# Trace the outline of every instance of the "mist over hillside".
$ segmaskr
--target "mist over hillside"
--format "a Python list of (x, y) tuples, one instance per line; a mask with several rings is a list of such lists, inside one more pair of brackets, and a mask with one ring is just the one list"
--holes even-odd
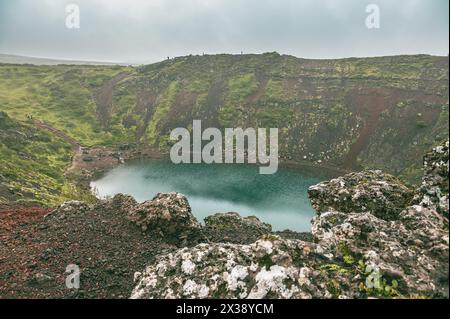
[(117, 64), (110, 62), (86, 61), (67, 60), (59, 59), (42, 58), (25, 56), (5, 54), (0, 54), (0, 63), (7, 64), (20, 64), (43, 65), (100, 65), (112, 65)]

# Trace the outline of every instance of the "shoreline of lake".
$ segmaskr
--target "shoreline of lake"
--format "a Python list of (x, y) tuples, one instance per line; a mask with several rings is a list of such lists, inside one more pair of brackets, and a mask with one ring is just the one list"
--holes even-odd
[[(131, 161), (153, 159), (158, 159), (170, 161), (169, 154), (152, 147), (148, 146), (140, 148), (133, 148), (122, 150), (116, 147), (108, 147), (105, 146), (101, 147), (83, 148), (83, 154), (75, 155), (73, 159), (74, 163), (78, 162), (83, 162), (85, 157), (92, 158), (92, 161), (86, 162), (80, 168), (85, 169), (91, 173), (97, 178), (102, 174), (123, 164)], [(300, 171), (309, 170), (313, 172), (318, 172), (330, 178), (334, 178), (352, 172), (348, 169), (339, 167), (335, 165), (326, 163), (319, 163), (302, 160), (298, 161), (279, 158), (279, 168), (287, 168)], [(229, 164), (225, 163), (215, 164), (212, 165), (254, 165), (259, 166), (259, 164), (249, 163), (235, 163)], [(98, 154), (99, 150), (109, 154)]]
[(128, 160), (122, 165), (98, 175), (90, 181), (89, 185), (99, 199), (103, 199), (119, 193), (129, 194), (139, 202), (149, 200), (158, 193), (177, 192), (184, 194), (188, 198), (194, 213), (199, 220), (216, 213), (236, 212), (244, 216), (255, 215), (262, 220), (274, 226), (275, 230), (282, 231), (288, 229), (298, 232), (310, 231), (310, 220), (315, 214), (307, 195), (308, 188), (328, 178), (322, 169), (320, 172), (294, 166), (282, 166), (276, 174), (270, 175), (262, 175), (258, 173), (258, 166), (251, 164), (230, 165), (232, 164), (173, 164), (165, 158), (151, 159), (145, 157), (132, 160)]

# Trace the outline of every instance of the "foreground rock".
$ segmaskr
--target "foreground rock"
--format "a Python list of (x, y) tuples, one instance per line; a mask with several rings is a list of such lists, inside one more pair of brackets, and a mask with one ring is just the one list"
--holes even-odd
[[(188, 201), (184, 195), (176, 193), (158, 193), (153, 200), (138, 204), (133, 197), (125, 194), (117, 194), (112, 199), (105, 202), (109, 209), (119, 211), (143, 231), (149, 234), (152, 238), (156, 236), (168, 242), (175, 243), (179, 246), (191, 246), (203, 242), (213, 242), (247, 244), (253, 243), (263, 235), (272, 233), (271, 225), (261, 222), (256, 216), (242, 217), (237, 213), (218, 213), (205, 218), (205, 226), (201, 226), (192, 213)], [(299, 233), (291, 231), (277, 232), (282, 238), (305, 239), (311, 241), (311, 234)], [(63, 205), (73, 205), (68, 203)]]
[[(136, 271), (141, 271), (157, 255), (176, 250), (178, 246), (169, 244), (164, 238), (156, 236), (150, 237), (125, 218), (124, 212), (107, 200), (91, 205), (73, 201), (64, 204), (51, 211), (40, 208), (8, 208), (6, 215), (0, 208), (0, 299), (17, 298), (71, 298), (90, 299), (109, 298), (128, 298), (134, 286), (133, 276)], [(79, 265), (81, 272), (80, 289), (67, 289), (65, 283), (68, 273), (65, 272), (68, 265)]]
[(346, 214), (335, 212), (326, 212), (315, 218), (313, 225), (313, 234), (318, 244), (295, 240), (287, 240), (270, 234), (251, 245), (219, 244), (202, 244), (192, 248), (186, 248), (161, 256), (142, 273), (136, 273), (136, 286), (130, 298), (332, 298), (407, 297), (448, 298), (448, 220), (435, 211), (415, 205), (400, 213), (398, 221), (385, 221), (369, 213)]
[(178, 193), (158, 193), (152, 200), (133, 206), (129, 211), (127, 217), (144, 231), (153, 232), (174, 241), (191, 242), (202, 238), (201, 226), (195, 217), (192, 215), (191, 208), (185, 196)]
[(414, 194), (413, 191), (396, 178), (379, 170), (373, 171), (356, 172), (310, 187), (308, 194), (313, 207), (319, 214), (331, 210), (338, 211), (344, 213), (353, 213), (370, 212), (374, 215), (382, 219), (389, 220), (396, 219), (399, 213), (410, 204)]
[[(386, 221), (368, 213), (356, 213), (346, 214), (338, 212), (326, 212), (314, 218), (312, 231), (316, 241), (336, 260), (343, 260), (350, 264), (355, 264), (360, 261), (380, 278), (378, 290), (370, 287), (364, 281), (359, 288), (366, 291), (369, 295), (380, 293), (388, 287), (387, 296), (422, 297), (448, 297), (448, 272), (449, 250), (448, 220), (437, 212), (420, 206), (412, 206), (401, 212), (397, 221)], [(394, 291), (393, 282), (396, 286)]]
[(449, 216), (449, 181), (448, 177), (449, 173), (449, 142), (448, 140), (435, 148), (424, 157), (424, 174), (421, 186), (419, 189), (415, 199), (420, 205), (434, 209), (447, 217)]
[(131, 297), (136, 299), (145, 298), (319, 298), (337, 296), (334, 284), (339, 281), (346, 282), (352, 281), (351, 274), (344, 272), (328, 272), (326, 266), (329, 261), (323, 254), (323, 250), (317, 245), (296, 240), (285, 240), (275, 236), (268, 236), (250, 245), (217, 244), (201, 244), (191, 249), (185, 248), (173, 253), (161, 256), (142, 273), (136, 273), (137, 285), (133, 291)]

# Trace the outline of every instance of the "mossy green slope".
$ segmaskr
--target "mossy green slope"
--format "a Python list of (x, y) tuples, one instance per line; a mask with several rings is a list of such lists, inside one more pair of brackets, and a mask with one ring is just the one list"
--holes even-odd
[(97, 91), (101, 88), (102, 84), (126, 68), (118, 66), (46, 66), (12, 65), (5, 64), (0, 66), (0, 111), (6, 111), (10, 117), (22, 120), (26, 120), (30, 116), (50, 124), (66, 133), (84, 145), (111, 143), (121, 138), (120, 134), (114, 134), (114, 126), (108, 131), (103, 131), (96, 116), (96, 106), (94, 97)]
[(12, 202), (42, 204), (48, 206), (56, 205), (64, 201), (74, 199), (93, 200), (93, 196), (80, 189), (64, 176), (65, 168), (71, 163), (72, 151), (72, 146), (48, 132), (35, 128), (33, 124), (10, 119), (5, 112), (0, 112), (0, 203)]
[[(278, 127), (280, 131), (280, 153), (283, 158), (349, 168), (380, 168), (411, 181), (417, 181), (420, 176), (421, 159), (425, 151), (448, 136), (448, 58), (423, 55), (370, 58), (356, 58), (336, 60), (309, 60), (269, 53), (261, 55), (223, 55), (182, 57), (152, 65), (137, 68), (135, 76), (125, 82), (124, 86), (135, 87), (144, 90), (155, 89), (163, 94), (173, 80), (178, 82), (178, 97), (174, 99), (169, 111), (165, 105), (166, 120), (158, 119), (158, 125), (152, 127), (152, 134), (167, 135), (170, 130), (179, 126), (189, 127), (193, 119), (200, 119), (209, 125), (219, 127)], [(193, 101), (186, 105), (185, 100)]]
[[(52, 125), (85, 145), (110, 145), (133, 142), (151, 144), (166, 152), (169, 146), (168, 135), (174, 127), (190, 127), (194, 119), (201, 119), (204, 126), (227, 127), (277, 127), (280, 131), (280, 155), (283, 159), (331, 165), (353, 169), (360, 167), (379, 168), (412, 181), (419, 180), (422, 155), (434, 144), (448, 136), (448, 58), (423, 55), (331, 60), (309, 60), (271, 53), (259, 55), (213, 55), (181, 57), (149, 65), (136, 67), (110, 66), (54, 66), (0, 65), (0, 110), (8, 112), (11, 117), (23, 120), (29, 115)], [(105, 126), (100, 125), (98, 97), (112, 94), (112, 103)], [(123, 71), (129, 75), (117, 82), (110, 93), (106, 91), (108, 82)]]

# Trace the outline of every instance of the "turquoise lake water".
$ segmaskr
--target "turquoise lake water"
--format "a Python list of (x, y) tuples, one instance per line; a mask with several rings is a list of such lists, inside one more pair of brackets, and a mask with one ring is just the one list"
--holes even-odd
[(92, 182), (91, 186), (99, 197), (104, 198), (120, 193), (132, 195), (139, 202), (152, 199), (157, 192), (180, 192), (187, 196), (194, 215), (202, 222), (205, 217), (214, 213), (227, 212), (237, 212), (244, 216), (255, 215), (261, 220), (271, 224), (274, 230), (310, 231), (310, 220), (314, 216), (314, 212), (307, 197), (307, 188), (327, 178), (309, 172), (297, 169), (280, 168), (276, 174), (270, 175), (259, 175), (257, 166), (240, 164), (223, 165), (217, 164), (212, 165), (204, 164), (184, 164), (176, 165), (166, 160), (139, 160), (130, 162), (111, 170), (98, 180)]

